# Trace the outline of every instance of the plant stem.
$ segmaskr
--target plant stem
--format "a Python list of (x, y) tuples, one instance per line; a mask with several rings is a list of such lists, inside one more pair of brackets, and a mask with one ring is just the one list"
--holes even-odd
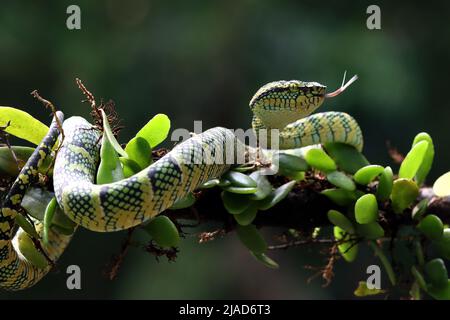
[(372, 248), (381, 261), (384, 267), (392, 286), (395, 286), (396, 282), (396, 277), (391, 264), (382, 250), (374, 241), (370, 241), (369, 244)]

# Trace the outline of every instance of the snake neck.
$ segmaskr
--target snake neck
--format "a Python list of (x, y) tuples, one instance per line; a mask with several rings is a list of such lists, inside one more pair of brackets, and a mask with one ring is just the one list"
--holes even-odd
[[(253, 115), (252, 124), (252, 128), (255, 135), (258, 141), (258, 145), (262, 148), (266, 149), (270, 149), (272, 146), (272, 142), (274, 139), (278, 139), (279, 135), (278, 133), (283, 130), (280, 128), (276, 128), (266, 126), (262, 119), (257, 116), (258, 115)], [(275, 129), (277, 130), (271, 130)]]

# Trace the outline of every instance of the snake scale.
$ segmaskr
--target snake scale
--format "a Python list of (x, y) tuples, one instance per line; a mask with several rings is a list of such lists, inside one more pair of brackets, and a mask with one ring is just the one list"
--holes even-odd
[[(104, 232), (123, 230), (140, 224), (160, 213), (208, 180), (219, 177), (230, 169), (230, 165), (218, 163), (204, 158), (225, 154), (227, 145), (243, 145), (231, 130), (220, 127), (212, 128), (177, 145), (167, 154), (134, 176), (113, 183), (100, 185), (95, 184), (95, 177), (100, 158), (100, 142), (101, 132), (86, 120), (80, 117), (72, 117), (63, 122), (64, 140), (56, 156), (53, 173), (54, 192), (59, 205), (67, 216), (77, 224), (90, 230)], [(329, 142), (343, 142), (361, 150), (363, 144), (362, 133), (357, 123), (350, 115), (340, 112), (328, 112), (309, 115), (322, 104), (325, 98), (332, 97), (343, 91), (356, 77), (334, 92), (326, 94), (326, 87), (316, 82), (304, 82), (295, 80), (271, 82), (260, 88), (249, 102), (253, 116), (252, 127), (257, 134), (262, 129), (279, 129), (279, 149), (288, 149)], [(20, 204), (26, 190), (36, 179), (38, 166), (50, 154), (59, 134), (56, 117), (62, 122), (64, 117), (61, 112), (57, 112), (48, 133), (24, 166), (3, 202), (0, 217), (0, 287), (10, 290), (18, 290), (28, 288), (40, 280), (51, 268), (50, 264), (45, 268), (37, 268), (21, 254), (18, 245), (18, 239), (24, 231), (15, 224), (15, 216), (21, 213)], [(41, 243), (41, 247), (52, 261), (56, 261), (68, 245), (71, 236), (63, 235), (52, 229), (47, 244)], [(37, 220), (33, 220), (38, 234), (42, 235), (42, 224)], [(208, 149), (208, 154), (202, 151)]]

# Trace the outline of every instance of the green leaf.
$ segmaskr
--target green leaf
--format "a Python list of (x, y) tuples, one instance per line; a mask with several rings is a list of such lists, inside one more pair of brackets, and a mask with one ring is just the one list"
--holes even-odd
[(425, 217), (420, 222), (417, 226), (418, 229), (428, 238), (432, 240), (436, 241), (440, 240), (443, 234), (444, 227), (442, 222), (440, 218), (438, 216), (431, 214), (430, 214)]
[(297, 181), (291, 181), (287, 183), (286, 183), (274, 190), (264, 199), (257, 202), (258, 204), (258, 209), (261, 210), (267, 210), (271, 208), (277, 204), (285, 198), (293, 188), (295, 186), (296, 182)]
[(356, 233), (361, 236), (367, 239), (371, 240), (375, 240), (384, 236), (384, 231), (380, 224), (376, 222), (370, 222), (372, 223), (362, 224), (358, 224), (356, 227)]
[(199, 188), (202, 189), (207, 189), (215, 187), (219, 185), (220, 181), (219, 179), (215, 178), (216, 179), (212, 179), (202, 184)]
[(153, 149), (163, 141), (167, 138), (171, 125), (170, 120), (167, 115), (163, 114), (156, 114), (136, 135), (136, 137), (141, 137), (145, 139), (151, 147)]
[(265, 175), (261, 174), (261, 172), (259, 171), (255, 171), (250, 174), (250, 178), (252, 178), (257, 184), (257, 190), (254, 194), (250, 195), (250, 199), (255, 200), (261, 200), (268, 196), (271, 192), (273, 188), (272, 187), (272, 186)]
[(219, 181), (218, 186), (223, 188), (224, 187), (230, 186), (231, 184), (232, 183), (228, 180), (223, 178), (220, 178)]
[(389, 197), (391, 194), (393, 186), (393, 174), (392, 170), (389, 166), (385, 168), (384, 168), (383, 172), (380, 174), (379, 178), (379, 182), (376, 193), (377, 198), (381, 201), (385, 201), (389, 199)]
[(252, 223), (255, 218), (257, 214), (257, 207), (255, 203), (254, 202), (248, 206), (245, 210), (238, 214), (233, 215), (235, 219), (239, 225), (246, 226)]
[(335, 171), (337, 168), (336, 164), (333, 159), (326, 154), (322, 149), (313, 148), (313, 149), (308, 150), (305, 156), (305, 159), (308, 164), (312, 167), (316, 168), (318, 170), (325, 172)]
[(426, 264), (424, 268), (427, 279), (431, 284), (433, 287), (440, 288), (446, 287), (448, 282), (448, 275), (447, 270), (445, 264), (443, 260), (439, 258), (437, 258), (430, 261)]
[(304, 159), (294, 155), (283, 153), (278, 153), (274, 155), (273, 160), (274, 163), (278, 163), (279, 170), (296, 171), (307, 171), (309, 167), (308, 166), (308, 165)]
[(360, 281), (358, 286), (354, 292), (354, 295), (358, 297), (363, 297), (377, 295), (382, 294), (386, 292), (385, 290), (373, 288), (371, 289), (368, 288), (367, 285), (366, 281)]
[(37, 268), (42, 269), (48, 267), (48, 263), (46, 259), (42, 253), (36, 248), (32, 240), (29, 235), (25, 232), (20, 232), (18, 238), (18, 247), (20, 252), (26, 259), (29, 262)]
[(239, 214), (243, 212), (249, 207), (251, 202), (248, 196), (243, 195), (229, 192), (223, 191), (221, 195), (224, 206), (227, 211), (231, 214)]
[(450, 228), (445, 228), (443, 232), (442, 237), (437, 241), (433, 242), (434, 245), (439, 252), (439, 253), (442, 257), (446, 259), (450, 259)]
[(426, 199), (423, 199), (413, 208), (412, 213), (412, 219), (416, 220), (420, 220), (427, 208), (429, 200), (425, 198)]
[(113, 146), (108, 135), (105, 130), (103, 134), (102, 143), (100, 151), (100, 162), (97, 173), (97, 184), (105, 184), (110, 183), (121, 180), (124, 178), (123, 170), (118, 156), (116, 150)]
[(327, 174), (327, 180), (332, 184), (345, 190), (349, 191), (353, 191), (357, 188), (356, 187), (352, 179), (342, 172), (338, 171), (332, 171)]
[(353, 174), (362, 167), (369, 165), (369, 163), (365, 157), (355, 148), (347, 144), (341, 143), (325, 143), (325, 148), (328, 153), (335, 161), (338, 167), (342, 170), (348, 173)]
[(230, 170), (223, 175), (223, 178), (230, 181), (233, 186), (238, 187), (251, 188), (255, 188), (257, 187), (257, 183), (252, 178), (245, 174), (238, 172)]
[(253, 256), (267, 267), (268, 267), (272, 269), (278, 269), (279, 267), (278, 263), (269, 257), (264, 253), (258, 254), (253, 253), (255, 252), (251, 252)]
[(419, 189), (417, 185), (413, 180), (401, 178), (394, 181), (392, 192), (390, 197), (392, 201), (392, 206), (395, 213), (400, 213), (408, 207), (415, 201), (419, 194)]
[(378, 217), (378, 206), (376, 198), (373, 194), (365, 194), (358, 199), (355, 204), (355, 215), (356, 221), (360, 224), (366, 224), (371, 223), (376, 221)]
[(152, 150), (148, 142), (144, 138), (140, 137), (135, 137), (129, 141), (125, 148), (125, 152), (128, 154), (128, 158), (136, 162), (139, 166), (141, 170), (145, 168), (151, 164), (152, 160)]
[(402, 163), (399, 170), (399, 178), (413, 179), (418, 171), (424, 159), (429, 145), (428, 141), (422, 140), (414, 145), (408, 153)]
[(238, 225), (236, 230), (238, 236), (241, 241), (249, 250), (255, 254), (264, 254), (267, 250), (267, 244), (262, 236), (255, 226), (253, 225), (242, 226)]
[(101, 110), (103, 125), (103, 136), (105, 136), (106, 135), (110, 143), (114, 150), (122, 156), (128, 158), (128, 156), (124, 149), (122, 148), (114, 136), (110, 127), (110, 125), (108, 121), (107, 116), (103, 109), (99, 109)]
[(182, 198), (177, 200), (170, 208), (171, 210), (175, 210), (187, 208), (193, 206), (196, 201), (196, 199), (192, 192), (191, 192), (186, 195), (186, 196)]
[(9, 107), (0, 107), (0, 126), (5, 127), (9, 122), (9, 126), (4, 130), (8, 133), (17, 137), (38, 145), (48, 132), (50, 128), (26, 112), (15, 108)]
[(321, 194), (325, 195), (328, 198), (336, 204), (340, 206), (347, 206), (351, 204), (357, 200), (358, 196), (356, 192), (344, 190), (345, 189), (332, 188), (331, 189), (327, 189), (322, 191)]
[(15, 221), (26, 233), (35, 238), (39, 238), (39, 236), (36, 231), (33, 225), (21, 214), (17, 214), (15, 217)]
[(435, 287), (434, 286), (429, 288), (427, 292), (429, 294), (435, 299), (440, 300), (450, 300), (450, 280), (448, 280), (447, 285), (441, 288)]
[(327, 214), (328, 218), (329, 221), (334, 225), (339, 227), (343, 230), (351, 234), (355, 234), (355, 230), (353, 224), (345, 215), (340, 212), (336, 210), (329, 210)]
[(44, 214), (43, 227), (43, 240), (45, 244), (48, 244), (50, 229), (51, 226), (55, 215), (58, 204), (57, 203), (56, 197), (53, 197), (51, 201), (49, 202), (47, 206)]
[(19, 174), (19, 170), (18, 165), (15, 160), (12, 153), (13, 151), (17, 158), (22, 164), (26, 163), (26, 162), (35, 149), (30, 147), (14, 146), (11, 147), (12, 151), (6, 146), (0, 148), (0, 175), (6, 175), (11, 177), (15, 177)]
[(359, 184), (363, 185), (367, 185), (371, 182), (384, 171), (383, 167), (379, 165), (368, 165), (358, 170), (354, 175), (354, 180)]
[(433, 191), (437, 196), (442, 197), (450, 196), (450, 171), (449, 171), (438, 178), (435, 182), (433, 186)]
[(424, 132), (417, 134), (415, 138), (414, 137), (413, 146), (414, 146), (421, 141), (427, 141), (428, 143), (428, 147), (424, 158), (422, 163), (417, 172), (415, 178), (417, 182), (418, 185), (421, 185), (425, 180), (432, 166), (433, 161), (435, 152), (434, 145), (431, 137), (428, 133)]
[(180, 239), (179, 233), (176, 226), (174, 224), (167, 216), (158, 216), (152, 219), (147, 225), (143, 226), (143, 228), (152, 238), (159, 246), (164, 247), (174, 247), (178, 246)]
[(133, 160), (123, 157), (119, 157), (119, 159), (122, 165), (124, 177), (127, 178), (134, 175), (142, 170), (139, 164), (137, 163)]
[(358, 243), (352, 240), (348, 240), (350, 239), (350, 235), (342, 229), (337, 226), (333, 227), (334, 232), (334, 236), (337, 241), (342, 241), (342, 243), (338, 245), (338, 249), (343, 258), (348, 262), (352, 262), (356, 259), (358, 251)]
[(305, 172), (301, 171), (296, 171), (280, 170), (280, 172), (279, 174), (284, 176), (290, 179), (291, 180), (293, 180), (298, 181), (296, 182), (303, 181), (305, 178)]
[(230, 185), (231, 186), (223, 187), (223, 191), (224, 190), (230, 193), (243, 194), (253, 194), (257, 192), (259, 188), (255, 187), (237, 187)]

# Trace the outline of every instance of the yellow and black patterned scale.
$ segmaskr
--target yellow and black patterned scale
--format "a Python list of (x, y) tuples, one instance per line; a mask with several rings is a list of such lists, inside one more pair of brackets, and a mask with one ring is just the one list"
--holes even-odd
[[(43, 277), (50, 269), (50, 265), (46, 268), (37, 268), (22, 255), (18, 249), (18, 242), (21, 235), (24, 231), (20, 227), (16, 232), (15, 223), (15, 217), (20, 214), (21, 209), (20, 205), (26, 191), (31, 184), (36, 181), (38, 174), (38, 169), (47, 156), (50, 154), (52, 147), (55, 143), (59, 134), (58, 126), (55, 118), (50, 127), (49, 132), (30, 157), (20, 172), (3, 202), (1, 210), (0, 221), (0, 283), (1, 287), (11, 290), (17, 290), (30, 287)], [(50, 259), (55, 260), (60, 256), (65, 249), (71, 237), (59, 233), (55, 230), (51, 230), (48, 244), (41, 243), (43, 248)], [(36, 230), (41, 237), (42, 234), (42, 224), (39, 220), (31, 218), (35, 225)], [(64, 114), (57, 112), (57, 116), (62, 123)]]
[[(76, 223), (90, 230), (104, 232), (123, 230), (140, 224), (160, 213), (206, 181), (220, 176), (230, 168), (229, 162), (213, 160), (226, 158), (229, 146), (234, 146), (233, 150), (242, 150), (242, 143), (236, 137), (232, 131), (225, 128), (217, 127), (196, 135), (175, 147), (172, 151), (145, 169), (131, 177), (117, 182), (101, 185), (95, 185), (96, 170), (99, 163), (100, 137), (101, 133), (82, 117), (71, 117), (63, 123), (64, 140), (56, 158), (54, 169), (54, 188), (58, 203), (68, 217)], [(346, 113), (332, 112), (309, 115), (322, 104), (325, 98), (335, 96), (338, 91), (342, 92), (345, 86), (330, 94), (325, 94), (326, 87), (317, 83), (292, 80), (272, 82), (264, 86), (255, 94), (249, 104), (254, 116), (252, 125), (257, 134), (261, 129), (280, 129), (280, 149), (298, 148), (313, 144), (332, 142), (340, 142), (349, 144), (361, 151), (363, 143), (361, 131), (355, 120)], [(1, 212), (1, 227), (0, 286), (9, 289), (22, 289), (33, 285), (48, 270), (38, 270), (22, 258), (10, 242), (13, 236), (14, 216), (17, 212), (14, 206), (19, 205), (23, 188), (18, 192), (14, 186)], [(64, 250), (68, 242), (68, 237), (64, 238), (54, 231), (50, 236), (50, 245), (44, 249), (51, 251), (50, 257), (55, 260)], [(53, 123), (49, 133), (37, 151), (41, 161), (55, 140), (55, 128)], [(26, 172), (24, 176), (19, 175), (18, 183), (25, 186), (33, 175)], [(30, 158), (28, 170), (35, 172), (37, 161)]]

